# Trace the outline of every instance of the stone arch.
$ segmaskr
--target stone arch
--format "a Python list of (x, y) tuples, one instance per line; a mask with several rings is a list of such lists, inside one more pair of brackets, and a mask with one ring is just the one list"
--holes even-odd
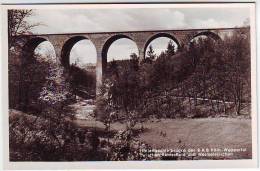
[[(103, 69), (106, 68), (107, 62), (107, 55), (109, 48), (113, 43), (114, 42), (119, 39), (124, 38), (129, 39), (133, 41), (134, 41), (133, 38), (132, 38), (129, 36), (122, 34), (118, 34), (116, 35), (115, 35), (106, 40), (106, 41), (103, 46), (102, 49), (102, 67)], [(139, 49), (138, 50), (139, 52)]]
[(162, 37), (166, 37), (173, 40), (177, 45), (177, 47), (178, 45), (177, 50), (181, 47), (180, 44), (179, 40), (174, 36), (172, 34), (168, 33), (156, 33), (156, 34), (152, 36), (145, 42), (144, 51), (144, 59), (145, 57), (146, 50), (148, 46), (151, 42), (157, 38)]
[(95, 46), (91, 40), (87, 37), (83, 36), (76, 36), (72, 37), (65, 41), (65, 42), (62, 47), (61, 54), (61, 60), (60, 58), (61, 63), (65, 68), (69, 68), (70, 66), (70, 53), (74, 45), (78, 42), (82, 40), (90, 40), (93, 45)]
[(44, 42), (48, 42), (49, 45), (50, 43), (52, 50), (53, 48), (53, 54), (56, 59), (57, 55), (55, 51), (55, 49), (52, 43), (48, 38), (48, 37), (35, 36), (31, 36), (25, 39), (22, 47), (20, 52), (19, 53), (21, 56), (21, 60), (20, 58), (21, 64), (22, 65), (27, 62), (26, 61), (31, 59), (35, 57), (35, 50), (40, 44)]
[(50, 41), (46, 38), (42, 37), (35, 37), (31, 38), (28, 40), (26, 42), (23, 49), (23, 55), (30, 55), (30, 57), (33, 55), (34, 51), (40, 43), (44, 42), (45, 41)]
[(60, 58), (61, 63), (65, 68), (69, 68), (70, 64), (70, 53), (72, 48), (77, 42), (88, 38), (84, 37), (85, 36), (76, 36), (71, 38), (70, 38), (66, 41), (62, 47), (61, 54), (61, 60)]
[(209, 31), (205, 31), (201, 32), (197, 34), (194, 35), (190, 41), (191, 41), (195, 38), (199, 36), (206, 36), (213, 39), (213, 40), (217, 41), (221, 40), (221, 37), (216, 33)]

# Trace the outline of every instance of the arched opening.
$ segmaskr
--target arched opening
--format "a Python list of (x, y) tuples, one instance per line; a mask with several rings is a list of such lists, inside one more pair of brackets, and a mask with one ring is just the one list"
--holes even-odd
[(180, 47), (179, 41), (173, 36), (169, 34), (165, 33), (160, 33), (153, 36), (146, 42), (144, 50), (145, 54), (145, 58), (152, 57), (156, 58), (157, 57), (162, 53), (172, 53), (169, 55), (174, 55), (178, 50)]
[(64, 45), (63, 46), (61, 53), (61, 64), (67, 69), (69, 69), (70, 65), (70, 54), (73, 47), (76, 43), (82, 40), (87, 39), (86, 37), (82, 36), (75, 36), (77, 37), (73, 37), (66, 41)]
[(97, 59), (97, 54), (96, 49), (94, 45), (91, 41), (87, 39), (82, 39), (84, 40), (81, 40), (76, 43), (75, 43), (70, 52), (70, 56), (69, 61), (70, 65), (74, 65), (81, 68), (90, 69), (95, 69), (95, 67)]
[(45, 41), (41, 43), (35, 48), (34, 52), (37, 58), (38, 58), (47, 62), (54, 63), (56, 62), (56, 56), (54, 48), (52, 44), (48, 41)]
[(115, 69), (112, 68), (115, 67), (115, 63), (117, 66), (117, 68), (123, 67), (127, 65), (130, 65), (130, 59), (133, 59), (138, 60), (139, 55), (139, 51), (137, 46), (135, 42), (129, 37), (124, 35), (118, 35), (111, 37), (105, 44), (102, 51), (102, 57), (103, 71), (104, 69), (106, 70), (105, 75), (109, 75), (110, 71)]
[[(197, 44), (201, 41), (204, 41), (208, 39), (211, 39), (211, 38), (205, 35), (198, 35), (200, 36), (195, 36), (195, 37), (191, 39), (189, 43), (192, 43)], [(214, 40), (214, 39), (211, 40), (215, 41)]]
[[(55, 51), (52, 45), (47, 39), (39, 37), (29, 39), (23, 48), (23, 52), (21, 58), (21, 67), (17, 68), (13, 68), (14, 66), (11, 67), (10, 70), (17, 70), (19, 73), (18, 77), (10, 76), (10, 91), (11, 93), (10, 98), (10, 103), (12, 103), (12, 98), (17, 94), (18, 100), (16, 105), (18, 109), (27, 112), (37, 113), (40, 109), (38, 102), (41, 92), (44, 86), (46, 86), (46, 82), (48, 78), (51, 68), (55, 65), (56, 59)], [(17, 87), (11, 85), (19, 85)], [(17, 80), (11, 80), (15, 78)]]
[(203, 46), (209, 43), (216, 43), (222, 40), (221, 39), (217, 34), (216, 34), (212, 32), (208, 31), (204, 32), (202, 32), (197, 34), (190, 40), (189, 45), (190, 48), (197, 46)]
[(26, 43), (23, 48), (22, 57), (23, 62), (26, 61), (28, 61), (28, 58), (32, 58), (34, 54), (35, 50), (37, 51), (35, 52), (39, 51), (35, 49), (38, 47), (36, 46), (38, 46), (42, 43), (46, 41), (47, 41), (47, 39), (40, 37), (34, 37), (36, 38), (29, 39)]
[(194, 55), (194, 56), (198, 56), (202, 55), (200, 53), (205, 51), (204, 49), (211, 51), (213, 50), (215, 45), (221, 41), (221, 38), (216, 34), (212, 32), (208, 31), (204, 32), (202, 32), (197, 34), (190, 40), (189, 45), (189, 50), (191, 50)]
[(133, 40), (129, 36), (123, 35), (115, 35), (108, 39), (104, 45), (102, 51), (102, 62), (104, 67), (106, 67), (106, 63), (114, 59), (117, 60), (130, 58), (130, 56), (129, 54), (133, 53), (137, 53), (137, 55), (139, 54), (137, 46)]
[(80, 98), (87, 99), (91, 99), (95, 97), (96, 89), (96, 66), (97, 54), (96, 49), (94, 45), (90, 40), (83, 36), (77, 36), (68, 40), (64, 45), (62, 51), (61, 62), (62, 64), (68, 72), (68, 78), (73, 90), (76, 99)]
[(114, 60), (128, 60), (130, 59), (132, 54), (134, 54), (138, 55), (138, 48), (135, 42), (130, 39), (126, 38), (120, 38), (122, 39), (115, 40), (111, 45), (108, 50), (107, 55), (107, 62), (110, 62)]
[(191, 40), (191, 42), (195, 40), (195, 41), (200, 37), (205, 39), (206, 38), (210, 38), (215, 41), (217, 41), (221, 40), (220, 36), (215, 33), (208, 31), (204, 31), (206, 32), (201, 32), (195, 35)]

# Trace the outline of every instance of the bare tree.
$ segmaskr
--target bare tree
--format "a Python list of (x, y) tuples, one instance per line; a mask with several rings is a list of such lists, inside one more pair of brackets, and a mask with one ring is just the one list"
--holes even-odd
[(36, 27), (37, 26), (41, 24), (39, 23), (29, 24), (25, 19), (33, 15), (33, 10), (25, 10), (17, 9), (15, 10), (8, 10), (8, 32), (9, 44), (9, 48), (10, 48), (15, 45), (16, 40), (16, 36), (20, 35), (27, 34), (31, 33), (32, 28)]

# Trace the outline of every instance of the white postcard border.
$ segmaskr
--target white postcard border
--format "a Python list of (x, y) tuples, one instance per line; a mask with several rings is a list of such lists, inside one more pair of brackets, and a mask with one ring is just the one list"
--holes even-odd
[[(4, 154), (3, 156), (5, 169), (81, 169), (133, 169), (144, 169), (148, 168), (159, 169), (166, 168), (164, 169), (177, 168), (232, 168), (237, 167), (246, 168), (250, 167), (251, 168), (257, 166), (257, 107), (256, 84), (257, 86), (256, 77), (256, 34), (255, 3), (244, 3), (240, 4), (236, 3), (214, 4), (210, 4), (151, 4), (153, 5), (145, 4), (111, 4), (103, 5), (105, 4), (78, 5), (25, 5), (5, 5), (1, 6), (2, 26), (2, 51), (1, 56), (2, 63), (1, 67), (2, 79), (1, 77), (2, 87), (2, 112), (3, 150)], [(170, 7), (179, 8), (194, 8), (198, 7), (203, 8), (227, 8), (234, 7), (241, 8), (246, 7), (250, 8), (251, 54), (251, 67), (252, 115), (252, 159), (242, 160), (211, 160), (181, 161), (104, 161), (99, 161), (91, 162), (93, 161), (79, 162), (9, 162), (9, 148), (8, 104), (8, 58), (5, 57), (8, 56), (7, 11), (7, 9), (27, 8), (30, 9), (55, 9), (59, 8), (66, 9), (91, 8), (172, 8)]]

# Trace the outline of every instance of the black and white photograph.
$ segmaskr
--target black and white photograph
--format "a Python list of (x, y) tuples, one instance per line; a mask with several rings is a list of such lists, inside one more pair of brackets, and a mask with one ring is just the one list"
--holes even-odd
[(79, 162), (102, 161), (176, 161), (197, 160), (201, 161), (230, 160), (253, 160), (255, 156), (255, 133), (253, 129), (256, 115), (255, 58), (255, 32), (254, 3), (219, 4), (201, 3), (180, 4), (90, 4), (54, 6), (37, 6), (9, 5), (6, 9), (7, 27), (7, 40), (3, 41), (8, 48), (6, 56), (2, 56), (8, 63), (8, 97), (7, 130), (9, 162)]

